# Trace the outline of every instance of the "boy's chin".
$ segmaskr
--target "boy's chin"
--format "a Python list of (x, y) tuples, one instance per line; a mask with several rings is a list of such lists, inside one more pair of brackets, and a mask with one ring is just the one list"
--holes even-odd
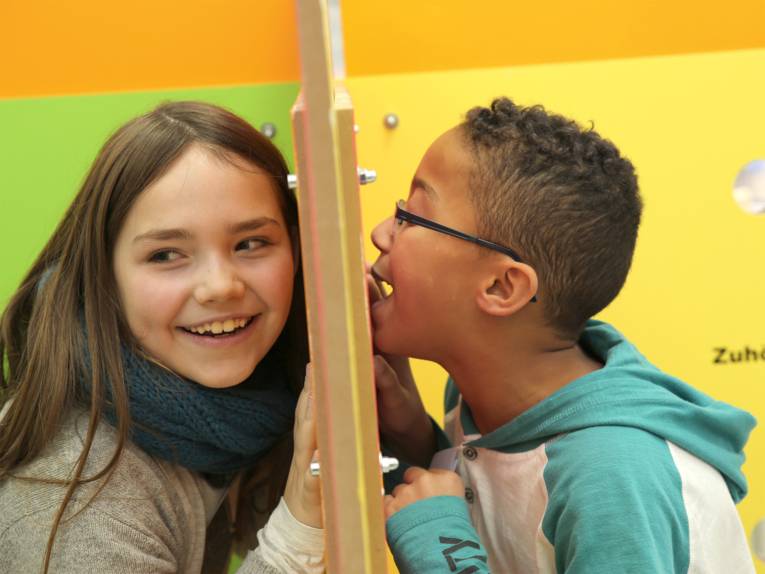
[(374, 332), (373, 338), (374, 346), (377, 352), (389, 355), (400, 356), (412, 356), (412, 351), (411, 346), (405, 344), (400, 337), (392, 336), (388, 336), (383, 329)]
[(397, 354), (391, 350), (391, 347), (386, 340), (384, 336), (380, 335), (378, 331), (373, 334), (373, 345), (376, 353), (393, 354)]

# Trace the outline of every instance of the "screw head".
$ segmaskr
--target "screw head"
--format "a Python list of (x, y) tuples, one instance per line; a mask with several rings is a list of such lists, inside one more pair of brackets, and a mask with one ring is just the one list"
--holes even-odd
[(360, 185), (366, 185), (375, 182), (377, 178), (377, 174), (375, 170), (363, 168), (358, 167), (357, 170)]
[(274, 138), (277, 132), (275, 124), (268, 122), (266, 122), (261, 125), (260, 130), (263, 135), (270, 139)]
[(397, 458), (391, 457), (387, 457), (380, 454), (380, 463), (382, 472), (385, 473), (395, 470), (399, 467), (399, 462)]
[(741, 209), (750, 214), (759, 215), (765, 214), (765, 158), (748, 162), (740, 171), (735, 180), (733, 194), (735, 200)]
[(398, 127), (399, 123), (399, 117), (394, 113), (389, 113), (384, 116), (384, 124), (386, 128), (390, 129), (394, 129)]

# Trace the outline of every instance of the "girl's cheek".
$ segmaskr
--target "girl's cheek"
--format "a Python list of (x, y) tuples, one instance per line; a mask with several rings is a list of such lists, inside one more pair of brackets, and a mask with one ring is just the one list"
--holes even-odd
[(257, 267), (253, 275), (253, 280), (263, 287), (272, 287), (282, 291), (286, 288), (291, 289), (294, 282), (295, 268), (291, 255), (272, 259), (266, 264)]
[(170, 321), (177, 313), (189, 295), (190, 289), (187, 283), (167, 278), (162, 280), (142, 274), (136, 273), (130, 282), (121, 289), (121, 295), (128, 322), (136, 337), (148, 335), (147, 330), (157, 323)]

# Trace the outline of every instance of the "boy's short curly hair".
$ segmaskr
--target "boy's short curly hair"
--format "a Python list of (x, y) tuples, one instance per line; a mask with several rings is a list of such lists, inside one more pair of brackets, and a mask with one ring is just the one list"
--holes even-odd
[(634, 167), (613, 144), (591, 129), (583, 129), (573, 121), (547, 112), (542, 106), (521, 107), (504, 97), (493, 101), (489, 108), (475, 107), (468, 112), (461, 129), (475, 160), (470, 193), (476, 212), (478, 231), (485, 238), (514, 248), (537, 272), (540, 284), (539, 297), (549, 324), (565, 337), (577, 337), (587, 320), (607, 306), (622, 288), (631, 264), (642, 208)]

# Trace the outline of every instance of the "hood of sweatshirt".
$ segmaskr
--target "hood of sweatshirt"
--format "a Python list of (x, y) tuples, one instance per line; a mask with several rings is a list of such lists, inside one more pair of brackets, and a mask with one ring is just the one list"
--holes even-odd
[[(749, 413), (714, 399), (680, 380), (663, 372), (650, 363), (635, 347), (610, 325), (594, 320), (588, 322), (579, 342), (586, 351), (604, 363), (604, 367), (568, 384), (503, 426), (471, 442), (475, 446), (511, 451), (527, 450), (558, 435), (596, 426), (629, 426), (652, 433), (673, 443), (718, 469), (724, 478), (733, 498), (737, 502), (745, 496), (748, 487), (741, 469), (744, 459), (743, 448), (756, 421)], [(468, 407), (463, 403), (461, 421), (465, 436), (478, 433)], [(456, 390), (451, 383), (446, 403)]]

